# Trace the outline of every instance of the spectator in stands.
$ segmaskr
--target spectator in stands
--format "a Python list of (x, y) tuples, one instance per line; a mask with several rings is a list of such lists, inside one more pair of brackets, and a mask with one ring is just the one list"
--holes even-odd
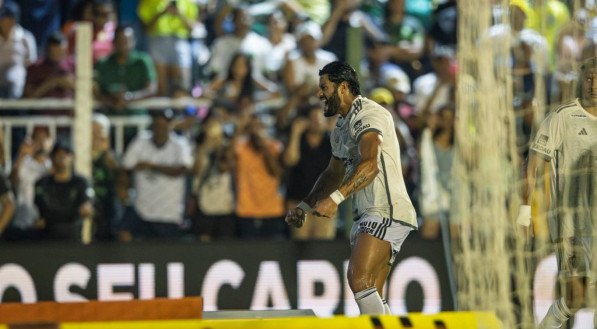
[[(559, 32), (563, 26), (571, 20), (571, 16), (568, 7), (563, 1), (557, 0), (532, 0), (533, 7), (529, 6), (530, 12), (527, 16), (525, 26), (537, 32), (546, 39), (548, 45), (549, 67), (554, 69), (555, 61), (555, 54), (554, 52)], [(517, 7), (520, 2), (519, 0), (515, 0), (510, 3), (517, 3)]]
[(134, 31), (132, 28), (126, 25), (121, 25), (115, 30), (114, 47), (114, 51), (111, 55), (97, 63), (95, 67), (95, 75), (96, 85), (95, 94), (98, 99), (111, 110), (121, 114), (127, 108), (130, 102), (148, 97), (154, 94), (157, 88), (155, 68), (152, 60), (148, 54), (134, 50), (136, 41)]
[[(510, 65), (512, 80), (513, 106), (517, 116), (517, 141), (520, 152), (524, 154), (528, 151), (528, 143), (534, 123), (534, 111), (532, 106), (536, 87), (535, 79), (542, 76), (548, 82), (548, 44), (545, 38), (536, 31), (526, 27), (526, 23), (532, 15), (532, 9), (525, 0), (511, 0), (508, 8), (509, 12), (509, 24), (500, 24), (490, 27), (487, 37), (482, 38), (482, 47), (494, 47), (495, 61), (500, 66)], [(510, 46), (509, 51), (505, 51), (502, 46), (509, 38)]]
[(331, 11), (331, 1), (327, 0), (285, 0), (280, 2), (280, 6), (284, 11), (292, 16), (294, 21), (302, 21), (306, 19), (309, 19), (322, 26), (329, 18)]
[(306, 104), (317, 102), (313, 99), (313, 85), (306, 83), (304, 83), (293, 92), (289, 94), (286, 102), (275, 112), (276, 118), (275, 126), (277, 135), (286, 137), (290, 132), (293, 119), (299, 116), (297, 110)]
[(120, 240), (127, 241), (134, 239), (173, 238), (179, 238), (183, 236), (186, 230), (184, 226), (185, 192), (185, 177), (190, 171), (193, 161), (189, 144), (186, 138), (178, 136), (172, 133), (170, 124), (173, 118), (173, 111), (169, 109), (153, 113), (151, 131), (140, 133), (129, 145), (123, 157), (123, 168), (129, 172), (120, 183), (126, 186), (134, 186), (136, 197), (133, 207), (127, 209), (123, 219), (122, 226), (119, 236)]
[(227, 75), (223, 79), (217, 76), (214, 80), (207, 88), (206, 93), (206, 97), (237, 104), (244, 98), (248, 98), (252, 101), (256, 99), (257, 93), (257, 88), (264, 91), (270, 95), (274, 93), (277, 87), (274, 83), (261, 76), (253, 74), (253, 70), (252, 59), (248, 54), (238, 53), (233, 55)]
[(421, 173), (420, 208), (423, 221), (421, 233), (424, 238), (431, 239), (437, 238), (441, 229), (448, 229), (449, 217), (451, 205), (452, 183), (451, 185), (452, 166), (454, 155), (454, 142), (455, 110), (453, 104), (446, 104), (439, 109), (437, 113), (430, 116), (427, 128), (423, 131), (420, 148), (421, 166)]
[[(94, 0), (80, 0), (71, 6), (69, 14), (64, 23), (62, 27), (62, 33), (71, 38), (77, 23), (82, 21), (87, 22), (93, 22), (94, 14)], [(69, 52), (75, 49), (70, 47), (75, 44), (69, 44)]]
[(61, 98), (72, 98), (74, 94), (74, 68), (71, 62), (67, 60), (67, 40), (59, 31), (49, 36), (46, 45), (45, 57), (27, 68), (27, 76), (24, 93), (24, 98), (42, 98), (46, 97)]
[[(74, 22), (67, 22), (64, 28), (64, 34), (69, 38), (69, 54), (74, 56), (75, 50), (75, 44), (77, 21), (85, 21), (93, 23), (92, 53), (94, 62), (111, 54), (113, 50), (113, 43), (116, 25), (116, 16), (114, 4), (112, 0), (83, 0), (75, 10), (76, 14), (82, 15), (79, 17), (73, 17)], [(89, 7), (91, 7), (91, 15), (89, 15)]]
[(400, 118), (406, 121), (410, 117), (415, 113), (413, 107), (410, 103), (411, 83), (406, 73), (402, 70), (389, 68), (388, 70), (384, 70), (382, 75), (383, 77), (383, 82), (381, 86), (386, 88), (391, 91), (394, 99), (394, 112), (400, 116)]
[[(234, 31), (230, 34), (222, 35), (216, 38), (212, 45), (212, 52), (208, 68), (212, 75), (216, 75), (225, 76), (233, 55), (240, 52), (250, 55), (253, 59), (253, 71), (255, 75), (262, 74), (265, 70), (264, 58), (271, 50), (269, 40), (250, 30), (253, 22), (253, 18), (248, 11), (247, 7), (240, 5), (232, 8), (232, 17), (234, 25)], [(228, 12), (220, 12), (219, 16), (226, 16)], [(225, 6), (229, 11), (231, 6)]]
[(455, 75), (455, 50), (448, 46), (444, 46), (436, 44), (432, 50), (431, 59), (433, 71), (417, 78), (413, 83), (414, 89), (414, 101), (416, 114), (419, 122), (417, 129), (423, 127), (430, 113), (436, 113), (439, 108), (448, 103), (453, 102), (455, 96), (454, 92), (456, 84)]
[(253, 78), (253, 71), (251, 58), (249, 55), (241, 53), (237, 53), (233, 55), (230, 63), (227, 74), (224, 78), (217, 77), (206, 87), (206, 97), (207, 97), (221, 101), (227, 101), (233, 103), (238, 103), (242, 97), (247, 97), (254, 101), (255, 97), (255, 90), (256, 84)]
[(387, 50), (390, 54), (390, 58), (400, 66), (409, 76), (411, 80), (418, 76), (422, 67), (420, 60), (424, 52), (425, 32), (424, 28), (417, 18), (411, 16), (406, 13), (405, 0), (388, 0), (384, 10), (384, 19), (382, 24), (382, 28), (390, 45)]
[(304, 88), (312, 90), (311, 94), (316, 98), (316, 93), (319, 83), (318, 78), (319, 69), (329, 62), (336, 60), (336, 56), (332, 53), (319, 48), (319, 42), (322, 37), (322, 32), (320, 27), (316, 22), (308, 21), (296, 27), (295, 33), (299, 48), (289, 54), (287, 63), (283, 74), (285, 87), (289, 94), (296, 93), (299, 89)]
[(554, 80), (554, 87), (552, 103), (560, 103), (566, 101), (575, 97), (576, 92), (575, 88), (577, 79), (578, 79), (576, 69), (581, 62), (582, 51), (589, 42), (587, 36), (590, 23), (588, 11), (580, 7), (574, 14), (574, 19), (564, 25), (559, 32), (555, 45), (556, 67), (553, 78)]
[(63, 141), (57, 141), (50, 154), (52, 162), (52, 168), (49, 174), (44, 176), (35, 183), (35, 204), (39, 211), (40, 221), (44, 224), (43, 239), (67, 241), (82, 241), (82, 235), (83, 221), (91, 218), (93, 211), (92, 199), (93, 195), (93, 190), (87, 180), (73, 172), (73, 152), (70, 145)]
[(115, 237), (114, 230), (120, 209), (117, 198), (116, 187), (116, 180), (119, 173), (119, 165), (113, 153), (110, 148), (110, 121), (104, 114), (97, 113), (93, 115), (92, 128), (92, 171), (93, 187), (95, 196), (94, 201), (94, 225), (95, 223), (94, 237), (96, 241), (112, 241)]
[(245, 133), (236, 136), (233, 141), (236, 167), (236, 208), (238, 235), (241, 239), (270, 238), (279, 238), (285, 236), (285, 225), (282, 217), (285, 210), (282, 196), (279, 190), (283, 171), (279, 157), (282, 151), (282, 146), (280, 142), (268, 136), (264, 125), (259, 117), (255, 114), (241, 113), (239, 119), (238, 130)]
[(362, 27), (363, 32), (360, 40), (356, 41), (354, 36), (353, 41), (358, 44), (358, 42), (364, 43), (367, 38), (373, 38), (381, 41), (384, 37), (383, 31), (375, 25), (370, 17), (363, 12), (359, 10), (360, 0), (334, 0), (332, 6), (333, 10), (329, 18), (325, 23), (322, 28), (323, 35), (320, 41), (320, 46), (325, 49), (333, 53), (339, 60), (346, 61), (346, 57), (349, 52), (347, 40), (349, 37), (349, 29), (352, 27)]
[(49, 157), (50, 150), (53, 145), (47, 127), (35, 127), (30, 137), (25, 139), (20, 146), (18, 155), (11, 170), (10, 179), (16, 195), (16, 210), (10, 227), (6, 234), (6, 238), (10, 240), (27, 240), (39, 238), (42, 224), (39, 220), (40, 216), (38, 210), (35, 205), (35, 183), (42, 177), (48, 174), (52, 164)]
[(192, 30), (195, 25), (199, 15), (197, 2), (190, 0), (140, 0), (138, 7), (138, 14), (149, 37), (149, 51), (156, 65), (158, 80), (158, 95), (165, 96), (171, 95), (170, 87), (175, 81), (187, 89), (191, 88), (191, 51), (189, 40)]
[(72, 4), (73, 0), (65, 1), (47, 1), (25, 0), (6, 0), (20, 3), (23, 9), (21, 15), (20, 24), (26, 29), (32, 33), (36, 40), (36, 48), (40, 51), (46, 49), (46, 42), (50, 35), (61, 30), (61, 24), (66, 20), (66, 16)]
[(457, 35), (458, 17), (457, 0), (446, 0), (436, 6), (432, 15), (432, 23), (429, 29), (428, 34), (431, 39), (433, 44), (440, 44), (450, 46), (455, 48), (457, 44)]
[[(392, 71), (398, 71), (403, 72), (399, 66), (389, 61), (389, 54), (387, 50), (387, 43), (384, 41), (379, 41), (369, 38), (367, 39), (366, 58), (361, 64), (362, 87), (366, 95), (373, 89), (384, 86), (386, 81), (387, 72)], [(410, 81), (408, 87), (410, 93)]]
[[(308, 194), (314, 185), (319, 173), (327, 167), (331, 153), (330, 135), (323, 114), (323, 110), (320, 105), (312, 105), (302, 109), (301, 116), (293, 121), (289, 140), (282, 157), (284, 164), (288, 169), (288, 175), (286, 199), (286, 208), (291, 209), (297, 206), (303, 196)], [(336, 231), (336, 219), (323, 218), (311, 214), (301, 229), (293, 228), (292, 233), (293, 238), (299, 240), (317, 239), (321, 240), (334, 239)]]
[(275, 81), (281, 80), (281, 70), (282, 70), (287, 56), (290, 51), (296, 48), (296, 41), (294, 35), (288, 33), (288, 23), (283, 14), (279, 11), (275, 11), (267, 17), (267, 39), (270, 44), (271, 49), (265, 56), (265, 76), (269, 79)]
[(20, 9), (16, 3), (12, 2), (5, 2), (0, 8), (0, 98), (11, 99), (16, 99), (22, 97), (26, 79), (26, 67), (37, 59), (37, 51), (34, 37), (31, 33), (19, 25)]
[(9, 226), (13, 215), (15, 210), (15, 204), (12, 192), (9, 181), (5, 176), (3, 172), (0, 172), (0, 238), (2, 238), (5, 231)]
[(198, 212), (194, 222), (194, 230), (200, 241), (206, 241), (235, 238), (235, 200), (233, 184), (233, 173), (234, 161), (229, 138), (225, 135), (222, 124), (212, 113), (204, 122), (202, 130), (197, 139), (197, 148), (195, 153), (194, 176), (194, 192), (197, 198)]

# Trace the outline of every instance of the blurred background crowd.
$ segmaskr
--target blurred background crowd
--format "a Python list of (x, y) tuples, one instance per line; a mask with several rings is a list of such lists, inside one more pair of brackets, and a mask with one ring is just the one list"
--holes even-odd
[[(75, 34), (82, 21), (93, 24), (92, 56), (95, 106), (92, 133), (92, 176), (85, 178), (73, 170), (74, 149), (71, 129), (37, 124), (30, 129), (2, 124), (9, 118), (73, 116), (73, 109), (31, 110), (0, 109), (0, 151), (0, 241), (63, 240), (80, 241), (86, 218), (92, 218), (92, 240), (100, 242), (163, 239), (206, 242), (225, 239), (343, 239), (352, 221), (350, 205), (344, 202), (336, 220), (312, 218), (302, 230), (292, 231), (284, 224), (283, 215), (306, 195), (331, 156), (329, 134), (336, 121), (325, 117), (318, 96), (318, 69), (336, 58), (350, 62), (360, 73), (363, 95), (380, 103), (392, 113), (401, 148), (402, 164), (408, 190), (418, 211), (424, 238), (437, 239), (442, 221), (447, 221), (452, 195), (450, 173), (455, 151), (456, 92), (458, 17), (456, 0), (280, 0), (258, 1), (208, 0), (4, 0), (0, 10), (0, 99), (73, 99), (75, 88)], [(479, 46), (511, 45), (511, 55), (506, 64), (511, 68), (519, 150), (523, 159), (534, 121), (538, 93), (545, 95), (548, 106), (575, 96), (576, 68), (581, 59), (595, 55), (597, 25), (595, 1), (533, 0), (494, 1), (493, 26), (485, 32)], [(155, 98), (206, 100), (205, 106), (191, 102), (179, 108), (145, 109), (136, 101)], [(126, 126), (122, 135), (114, 134), (115, 119), (142, 117), (150, 122), (146, 130)], [(120, 141), (123, 150), (113, 148)]]

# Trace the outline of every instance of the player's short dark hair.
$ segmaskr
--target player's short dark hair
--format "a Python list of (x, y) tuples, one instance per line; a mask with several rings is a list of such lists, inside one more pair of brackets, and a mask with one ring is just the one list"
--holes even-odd
[(336, 84), (340, 84), (342, 82), (347, 82), (350, 92), (354, 95), (361, 95), (359, 82), (357, 74), (354, 68), (351, 67), (348, 63), (341, 61), (334, 61), (324, 66), (319, 72), (319, 76), (328, 75), (328, 79), (332, 82)]

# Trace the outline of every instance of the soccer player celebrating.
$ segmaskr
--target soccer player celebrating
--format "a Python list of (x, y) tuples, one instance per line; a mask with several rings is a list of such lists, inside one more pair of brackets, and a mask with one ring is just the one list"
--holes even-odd
[(333, 219), (339, 204), (352, 195), (355, 222), (351, 232), (351, 253), (348, 271), (348, 282), (362, 314), (390, 314), (389, 307), (381, 298), (383, 287), (397, 254), (410, 231), (417, 228), (415, 210), (407, 194), (401, 170), (400, 150), (391, 114), (380, 105), (360, 95), (360, 88), (355, 70), (345, 62), (335, 61), (324, 66), (319, 72), (319, 98), (325, 103), (324, 114), (328, 117), (341, 115), (331, 136), (332, 156), (326, 169), (322, 172), (308, 196), (295, 208), (289, 210), (286, 217), (286, 223), (301, 228), (308, 213)]

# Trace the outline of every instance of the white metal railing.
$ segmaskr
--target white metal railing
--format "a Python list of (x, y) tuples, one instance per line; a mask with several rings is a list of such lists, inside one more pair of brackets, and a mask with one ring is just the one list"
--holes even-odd
[[(26, 99), (12, 100), (0, 99), (0, 116), (2, 111), (11, 110), (30, 110), (67, 109), (73, 109), (75, 104), (74, 99), (45, 98), (41, 99)], [(197, 99), (190, 97), (182, 97), (173, 99), (166, 97), (153, 97), (145, 99), (131, 102), (128, 106), (132, 109), (139, 108), (151, 110), (169, 108), (183, 108), (189, 105), (200, 106), (208, 106), (212, 104), (211, 100), (202, 98)], [(97, 109), (103, 108), (99, 102), (94, 102), (93, 107)]]
[[(0, 127), (3, 128), (4, 134), (6, 162), (10, 166), (12, 159), (12, 128), (25, 128), (29, 135), (35, 126), (43, 125), (48, 127), (52, 138), (56, 136), (59, 127), (73, 127), (73, 117), (61, 115), (56, 116), (50, 115), (7, 115), (6, 112), (10, 110), (17, 110), (38, 111), (74, 109), (75, 105), (75, 99), (44, 98), (38, 99), (0, 100)], [(199, 107), (212, 105), (209, 99), (197, 99), (190, 97), (171, 98), (163, 97), (153, 97), (129, 103), (127, 112), (133, 114), (138, 109), (156, 110), (168, 108), (181, 109), (191, 105)], [(109, 117), (114, 133), (114, 143), (113, 148), (117, 155), (121, 155), (124, 150), (124, 128), (129, 127), (136, 127), (137, 131), (145, 129), (151, 120), (145, 116), (119, 116), (115, 115)], [(94, 101), (93, 108), (98, 109), (102, 108), (102, 104)]]
[[(4, 143), (4, 150), (6, 157), (7, 166), (10, 166), (12, 162), (12, 156), (11, 152), (13, 143), (12, 138), (12, 128), (25, 128), (27, 135), (30, 135), (36, 126), (43, 126), (48, 127), (49, 131), (50, 137), (55, 138), (59, 129), (65, 127), (72, 127), (73, 122), (73, 118), (68, 116), (44, 116), (34, 115), (32, 116), (6, 116), (0, 117), (0, 127), (3, 131)], [(144, 130), (150, 123), (151, 119), (147, 116), (109, 116), (114, 135), (114, 142), (113, 149), (117, 155), (121, 155), (124, 151), (124, 130), (128, 127), (134, 127), (137, 132)]]
[[(5, 153), (7, 165), (10, 166), (12, 159), (12, 128), (25, 128), (29, 136), (36, 126), (47, 126), (51, 137), (55, 138), (59, 129), (63, 127), (72, 127), (74, 117), (63, 115), (39, 115), (33, 114), (23, 115), (6, 113), (10, 110), (23, 110), (32, 111), (73, 109), (75, 105), (74, 99), (42, 98), (44, 99), (26, 99), (12, 100), (0, 99), (0, 126), (3, 132)], [(197, 107), (203, 107), (212, 105), (212, 100), (204, 98), (183, 97), (174, 99), (165, 97), (153, 97), (129, 103), (128, 113), (134, 114), (135, 109), (158, 110), (167, 108), (182, 109), (190, 105)], [(109, 116), (114, 136), (113, 149), (118, 156), (124, 152), (125, 141), (124, 130), (128, 127), (135, 127), (137, 132), (146, 129), (150, 122), (149, 116), (135, 115), (126, 116), (120, 115)], [(284, 97), (258, 101), (255, 105), (257, 113), (261, 113), (273, 107), (281, 107), (285, 101)], [(94, 101), (93, 108), (98, 109), (103, 108), (100, 103)]]

